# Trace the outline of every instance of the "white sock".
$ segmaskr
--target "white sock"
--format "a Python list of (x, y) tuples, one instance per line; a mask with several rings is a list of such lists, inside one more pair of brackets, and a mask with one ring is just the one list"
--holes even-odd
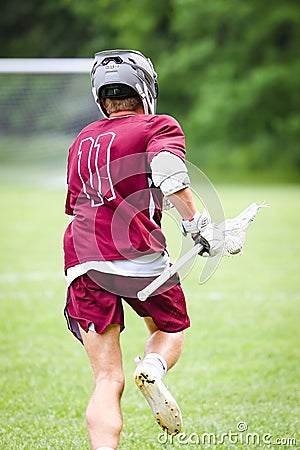
[(167, 365), (166, 361), (163, 356), (157, 353), (149, 353), (143, 360), (143, 364), (150, 367), (158, 378), (162, 379), (165, 374), (166, 374), (167, 370)]

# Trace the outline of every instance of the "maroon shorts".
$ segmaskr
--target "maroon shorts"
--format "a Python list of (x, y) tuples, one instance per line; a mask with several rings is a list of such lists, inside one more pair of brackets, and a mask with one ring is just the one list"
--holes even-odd
[[(186, 304), (184, 294), (179, 282), (178, 275), (174, 276), (164, 288), (160, 292), (156, 292), (145, 301), (143, 303), (135, 297), (128, 297), (116, 294), (119, 290), (107, 290), (102, 286), (106, 284), (100, 279), (103, 274), (95, 271), (91, 271), (74, 280), (68, 289), (67, 294), (67, 301), (65, 309), (65, 315), (67, 322), (69, 328), (78, 339), (81, 340), (78, 324), (81, 328), (87, 332), (91, 323), (93, 323), (97, 333), (102, 333), (110, 324), (120, 324), (122, 331), (124, 328), (124, 313), (122, 300), (129, 304), (140, 317), (151, 317), (159, 330), (171, 333), (181, 331), (189, 327), (190, 323), (186, 308)], [(116, 286), (120, 285), (126, 293), (124, 286), (141, 281), (133, 278), (111, 275), (105, 275), (111, 280), (113, 279)], [(150, 278), (144, 281), (147, 285), (151, 278)]]

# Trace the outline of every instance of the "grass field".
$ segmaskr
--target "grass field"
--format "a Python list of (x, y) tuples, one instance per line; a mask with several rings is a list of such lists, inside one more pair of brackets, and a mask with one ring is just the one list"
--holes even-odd
[[(120, 450), (188, 448), (241, 449), (264, 448), (300, 448), (299, 378), (300, 374), (300, 283), (299, 279), (300, 243), (298, 234), (300, 227), (299, 186), (266, 186), (220, 185), (217, 189), (222, 200), (227, 217), (232, 217), (253, 201), (269, 201), (272, 207), (262, 211), (249, 230), (244, 256), (223, 259), (214, 276), (200, 287), (198, 280), (203, 261), (199, 259), (183, 282), (192, 323), (187, 333), (184, 353), (176, 368), (167, 375), (166, 381), (181, 405), (184, 421), (184, 434), (165, 444), (159, 428), (132, 380), (135, 355), (142, 354), (146, 331), (143, 323), (126, 307), (126, 329), (122, 336), (126, 385), (122, 403), (124, 420)], [(64, 216), (64, 191), (20, 186), (16, 187), (6, 184), (0, 188), (2, 215), (0, 226), (1, 254), (0, 296), (1, 314), (0, 337), (0, 450), (39, 449), (84, 450), (89, 448), (84, 415), (86, 404), (92, 388), (91, 372), (83, 349), (66, 329), (62, 313), (64, 304), (65, 286), (62, 269), (61, 239), (67, 221)]]

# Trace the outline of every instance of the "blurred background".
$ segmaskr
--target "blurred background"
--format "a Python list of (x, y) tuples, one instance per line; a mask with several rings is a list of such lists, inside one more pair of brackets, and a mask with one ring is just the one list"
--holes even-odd
[[(229, 433), (241, 421), (249, 424), (250, 432), (300, 439), (299, 382), (299, 343), (300, 287), (299, 283), (300, 227), (299, 195), (300, 155), (300, 0), (22, 0), (2, 0), (0, 19), (0, 67), (7, 58), (47, 58), (89, 58), (91, 62), (95, 52), (115, 48), (138, 49), (151, 58), (158, 73), (159, 90), (158, 113), (173, 115), (180, 123), (186, 135), (188, 161), (199, 167), (190, 171), (194, 190), (203, 194), (205, 185), (198, 175), (200, 168), (217, 188), (226, 217), (234, 217), (253, 201), (270, 203), (271, 207), (261, 212), (248, 233), (244, 257), (224, 258), (209, 283), (198, 286), (203, 259), (198, 258), (190, 272), (182, 278), (192, 322), (179, 368), (170, 374), (170, 384), (183, 408), (186, 431)], [(83, 350), (67, 330), (62, 312), (65, 302), (65, 283), (63, 269), (62, 236), (68, 221), (64, 214), (66, 162), (69, 147), (79, 131), (100, 116), (91, 94), (89, 73), (22, 73), (18, 73), (0, 73), (0, 196), (1, 200), (0, 257), (0, 448), (10, 450), (89, 449), (84, 413), (92, 382), (89, 366), (83, 362)], [(157, 450), (157, 428), (131, 384), (134, 357), (143, 352), (143, 336), (146, 332), (143, 324), (127, 307), (126, 314), (127, 328), (122, 337), (126, 386), (123, 403), (125, 422), (120, 449)], [(173, 228), (165, 222), (169, 249), (177, 251), (183, 243), (179, 228), (173, 220)]]
[[(199, 0), (62, 0), (32, 1), (7, 0), (2, 3), (0, 22), (1, 41), (0, 58), (92, 58), (96, 51), (114, 48), (130, 48), (139, 50), (151, 58), (158, 73), (159, 89), (158, 113), (172, 114), (180, 123), (186, 135), (188, 160), (195, 164), (214, 181), (299, 182), (300, 164), (300, 57), (300, 6), (298, 0), (270, 1), (249, 0), (245, 3), (237, 0), (215, 0), (211, 2)], [(79, 130), (89, 122), (101, 116), (91, 96), (89, 73), (82, 75), (42, 75), (0, 74), (0, 128), (1, 134), (0, 159), (2, 179), (11, 178), (11, 167), (15, 171), (18, 164), (22, 166), (19, 176), (25, 176), (24, 165), (35, 165), (41, 174), (43, 167), (51, 168), (60, 178), (68, 147)]]

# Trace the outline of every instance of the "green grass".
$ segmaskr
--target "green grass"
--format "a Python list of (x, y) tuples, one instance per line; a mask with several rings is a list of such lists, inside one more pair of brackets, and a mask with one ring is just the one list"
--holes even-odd
[[(299, 355), (299, 341), (300, 285), (299, 281), (300, 243), (298, 232), (300, 228), (299, 186), (265, 186), (221, 185), (216, 188), (222, 200), (227, 217), (232, 217), (253, 201), (267, 200), (271, 205), (270, 209), (261, 211), (255, 223), (249, 228), (244, 256), (223, 259), (215, 274), (206, 284), (199, 285), (198, 281), (203, 262), (199, 257), (190, 273), (182, 279), (193, 326), (187, 331), (184, 352), (177, 366), (166, 376), (166, 381), (182, 407), (186, 438), (193, 442), (204, 433), (214, 433), (219, 440), (223, 433), (236, 432), (238, 422), (248, 423), (248, 433), (269, 434), (275, 438), (296, 438), (300, 447), (299, 424)], [(0, 448), (6, 450), (29, 449), (84, 450), (89, 448), (84, 416), (85, 407), (92, 388), (91, 372), (83, 349), (66, 329), (62, 313), (64, 305), (65, 285), (63, 278), (61, 240), (67, 220), (64, 216), (64, 191), (40, 189), (20, 186), (14, 188), (7, 184), (0, 188), (2, 215), (0, 226), (1, 253), (0, 270), (0, 295), (1, 315), (0, 338)], [(190, 448), (242, 449), (263, 448), (297, 448), (297, 445), (234, 444), (227, 438), (224, 444), (210, 445), (183, 444), (178, 437), (164, 446), (157, 441), (160, 430), (132, 380), (135, 356), (142, 353), (147, 334), (143, 322), (126, 307), (126, 329), (122, 336), (126, 386), (122, 402), (124, 421), (120, 450)], [(177, 237), (169, 236), (170, 242), (176, 242)]]

